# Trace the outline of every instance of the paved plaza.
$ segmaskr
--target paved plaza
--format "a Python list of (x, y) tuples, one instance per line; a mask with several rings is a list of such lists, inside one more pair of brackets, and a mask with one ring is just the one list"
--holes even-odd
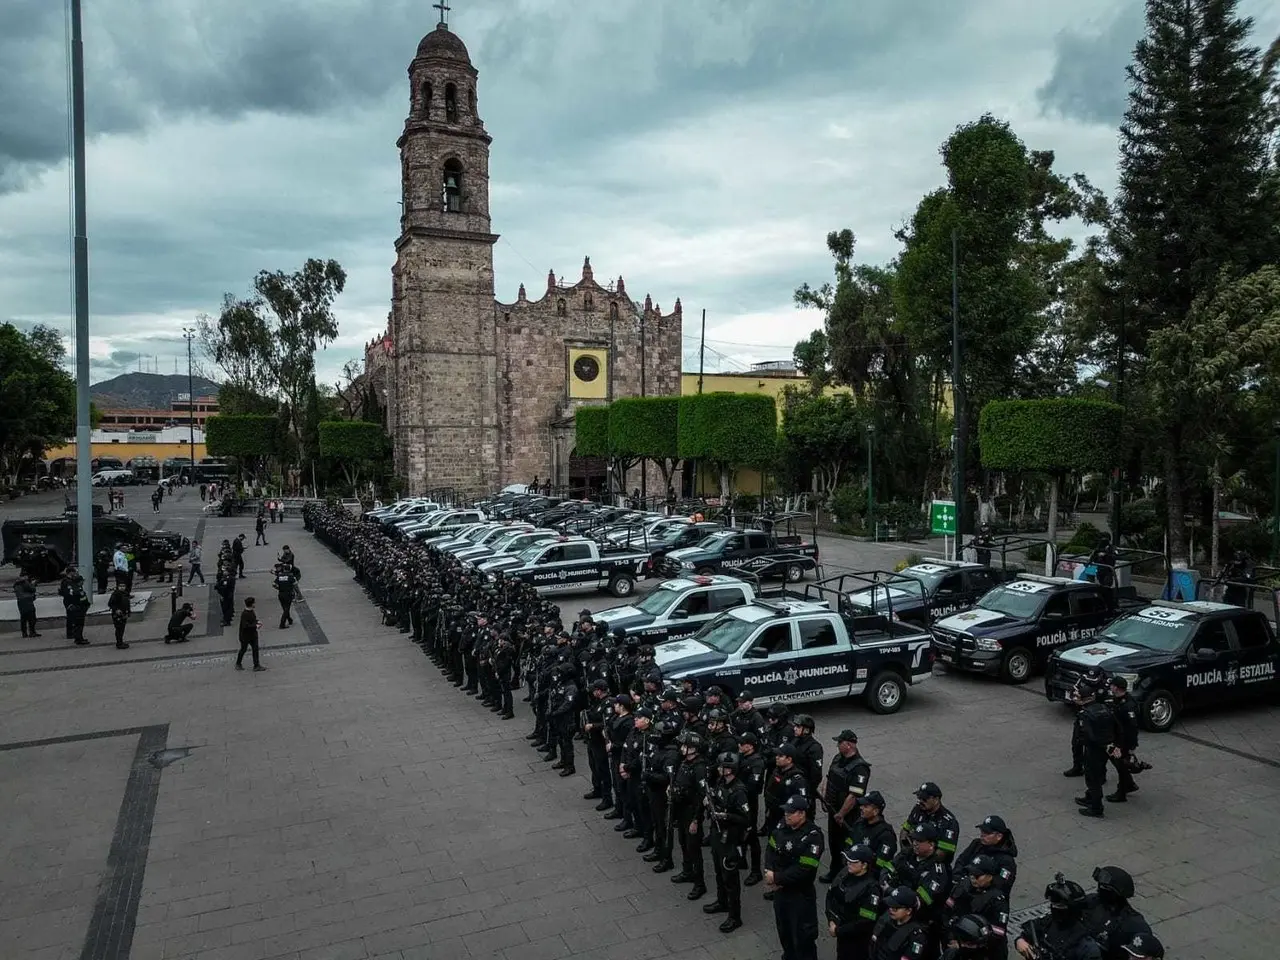
[[(115, 651), (108, 626), (89, 627), (90, 648), (74, 648), (52, 624), (36, 640), (0, 633), (0, 957), (7, 960), (480, 960), (677, 958), (684, 960), (773, 960), (779, 953), (769, 905), (745, 890), (744, 928), (726, 938), (666, 875), (655, 875), (581, 796), (590, 787), (585, 774), (561, 780), (526, 744), (531, 723), (525, 703), (507, 723), (449, 685), (405, 635), (383, 626), (344, 566), (292, 521), (267, 528), (270, 546), (250, 548), (236, 603), (255, 594), (262, 612), (265, 673), (234, 672), (234, 627), (222, 634), (209, 587), (192, 587), (198, 625), (192, 642), (176, 649), (161, 643), (167, 606), (130, 625), (130, 651)], [(1187, 717), (1170, 736), (1145, 736), (1140, 753), (1153, 764), (1136, 796), (1101, 820), (1080, 818), (1071, 799), (1082, 785), (1059, 775), (1068, 762), (1069, 716), (1040, 697), (1038, 683), (1017, 690), (978, 678), (939, 675), (912, 693), (900, 715), (879, 718), (854, 702), (813, 707), (828, 758), (837, 729), (854, 727), (894, 821), (906, 814), (912, 790), (925, 779), (939, 781), (968, 838), (981, 817), (995, 812), (1007, 819), (1021, 849), (1014, 908), (1033, 907), (1058, 869), (1089, 887), (1093, 866), (1114, 862), (1136, 875), (1142, 909), (1176, 960), (1271, 960), (1280, 901), (1280, 710), (1273, 706)], [(252, 520), (206, 517), (189, 489), (141, 521), (206, 539), (208, 564), (220, 539), (252, 530)], [(283, 544), (291, 544), (304, 575), (293, 628), (280, 630), (268, 569)], [(824, 542), (827, 571), (890, 565), (913, 548)], [(565, 615), (611, 605), (607, 597), (565, 598)]]

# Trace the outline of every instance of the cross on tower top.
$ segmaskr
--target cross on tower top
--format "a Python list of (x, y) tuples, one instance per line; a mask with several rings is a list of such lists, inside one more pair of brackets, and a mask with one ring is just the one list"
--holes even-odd
[(447, 27), (447, 15), (451, 8), (449, 6), (446, 0), (438, 0), (440, 1), (432, 5), (434, 9), (440, 10), (440, 17), (439, 24)]

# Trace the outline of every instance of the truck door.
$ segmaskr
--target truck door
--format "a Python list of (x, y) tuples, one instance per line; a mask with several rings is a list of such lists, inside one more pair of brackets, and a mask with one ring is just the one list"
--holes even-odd
[(982, 569), (971, 569), (964, 572), (966, 601), (967, 605), (975, 604), (982, 596), (997, 585), (995, 576), (990, 570)]
[(729, 569), (738, 569), (748, 565), (748, 558), (746, 553), (745, 536), (740, 533), (726, 538), (722, 541), (719, 554), (722, 567)]
[(793, 624), (788, 621), (768, 625), (757, 631), (748, 645), (734, 659), (741, 670), (741, 689), (749, 690), (758, 701), (769, 702), (777, 700), (795, 699), (784, 678), (787, 669), (793, 669), (798, 652), (795, 642)]
[(943, 577), (929, 602), (929, 615), (933, 621), (957, 613), (971, 605), (972, 598), (966, 590), (964, 580), (965, 574), (959, 570)]
[(1220, 703), (1226, 696), (1228, 686), (1235, 686), (1238, 682), (1238, 670), (1233, 677), (1232, 666), (1238, 663), (1238, 655), (1232, 646), (1232, 637), (1227, 631), (1227, 622), (1221, 618), (1201, 622), (1189, 645), (1188, 655), (1191, 659), (1185, 678), (1184, 706), (1196, 706)]
[(1040, 615), (1035, 636), (1035, 649), (1032, 651), (1036, 669), (1042, 669), (1047, 662), (1048, 656), (1052, 650), (1072, 642), (1074, 618), (1072, 612), (1070, 597), (1067, 592), (1061, 592), (1049, 597)]
[(566, 590), (588, 586), (596, 586), (602, 582), (601, 565), (594, 555), (592, 544), (578, 542), (563, 544), (562, 582)]
[(700, 588), (690, 592), (668, 612), (665, 624), (668, 640), (687, 636), (696, 632), (719, 611), (711, 610), (711, 592), (709, 588)]
[(853, 654), (847, 633), (832, 614), (801, 619), (797, 622), (800, 661), (797, 665), (799, 676), (796, 687), (809, 698), (822, 698), (843, 697), (848, 695), (853, 681)]
[(747, 562), (745, 566), (751, 569), (758, 569), (772, 562), (771, 554), (772, 550), (771, 538), (767, 534), (752, 532), (745, 535), (745, 547)]
[(1263, 614), (1250, 612), (1235, 618), (1230, 622), (1235, 641), (1234, 650), (1235, 661), (1228, 669), (1236, 669), (1239, 680), (1237, 684), (1229, 686), (1234, 699), (1247, 700), (1265, 696), (1273, 697), (1277, 687), (1277, 652)]

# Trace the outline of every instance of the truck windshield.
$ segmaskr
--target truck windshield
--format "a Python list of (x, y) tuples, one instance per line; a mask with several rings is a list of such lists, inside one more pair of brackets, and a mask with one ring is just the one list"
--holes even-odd
[(722, 549), (724, 542), (734, 534), (734, 531), (722, 531), (710, 535), (704, 538), (697, 544), (698, 548), (704, 550), (712, 552), (717, 552)]
[[(1094, 640), (1170, 653), (1178, 651), (1184, 647), (1199, 622), (1195, 619), (1184, 616), (1173, 619), (1159, 618), (1145, 615), (1149, 612), (1145, 610), (1116, 621), (1094, 636)], [(1162, 608), (1156, 608), (1157, 613), (1164, 614), (1169, 612)]]
[(640, 601), (633, 606), (648, 615), (657, 616), (665, 612), (677, 598), (680, 594), (676, 591), (667, 589), (658, 589), (651, 592)]
[(696, 640), (720, 653), (729, 654), (738, 652), (757, 628), (758, 624), (742, 620), (732, 615), (726, 614), (710, 622), (695, 636)]
[(1047, 599), (1047, 594), (1013, 589), (1002, 585), (987, 592), (975, 605), (980, 608), (997, 612), (1013, 618), (1028, 620), (1038, 617)]

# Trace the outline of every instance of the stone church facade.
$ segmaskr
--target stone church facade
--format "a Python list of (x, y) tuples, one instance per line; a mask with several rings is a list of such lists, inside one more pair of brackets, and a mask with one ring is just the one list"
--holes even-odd
[(385, 397), (397, 471), (414, 493), (445, 487), (478, 494), (538, 477), (569, 488), (582, 481), (582, 464), (574, 455), (574, 410), (624, 396), (679, 394), (682, 353), (681, 303), (666, 315), (647, 295), (641, 304), (629, 298), (623, 278), (600, 284), (587, 258), (572, 283), (549, 273), (539, 297), (530, 300), (522, 283), (515, 301), (503, 304), (494, 297), (493, 246), (498, 239), (490, 224), (488, 160), (491, 140), (479, 115), (476, 88), (478, 74), (461, 39), (442, 23), (423, 39), (410, 66), (410, 111), (398, 144), (401, 155), (403, 208), (392, 278), (392, 306), (387, 333), (366, 346), (365, 372)]

